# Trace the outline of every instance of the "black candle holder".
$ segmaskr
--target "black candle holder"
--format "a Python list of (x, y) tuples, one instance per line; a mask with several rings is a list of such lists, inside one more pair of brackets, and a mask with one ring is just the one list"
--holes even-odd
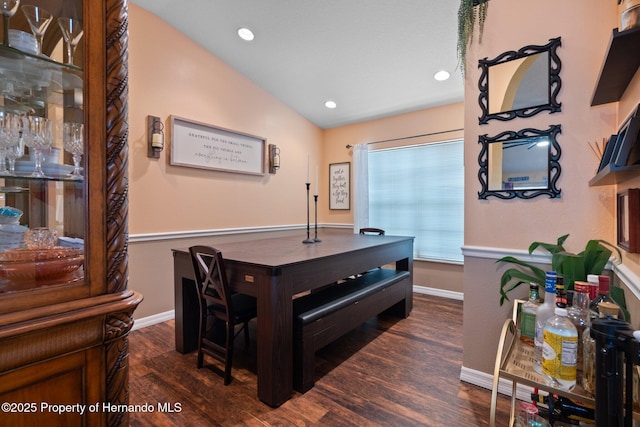
[(318, 231), (317, 214), (318, 208), (317, 210), (318, 200), (318, 195), (314, 195), (315, 215), (315, 233), (314, 242), (321, 242), (321, 241), (318, 237)]
[(307, 238), (302, 242), (306, 244), (315, 243), (314, 239), (310, 238), (310, 207), (309, 202), (310, 188), (310, 184), (309, 182), (305, 183), (307, 194)]

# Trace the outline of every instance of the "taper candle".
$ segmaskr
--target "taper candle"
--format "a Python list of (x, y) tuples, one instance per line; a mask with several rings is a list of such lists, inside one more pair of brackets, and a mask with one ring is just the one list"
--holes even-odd
[(307, 170), (307, 178), (306, 183), (310, 183), (310, 155), (308, 155)]
[(319, 183), (318, 176), (318, 165), (316, 165), (316, 175), (315, 190), (315, 194), (317, 197), (318, 193), (318, 181)]

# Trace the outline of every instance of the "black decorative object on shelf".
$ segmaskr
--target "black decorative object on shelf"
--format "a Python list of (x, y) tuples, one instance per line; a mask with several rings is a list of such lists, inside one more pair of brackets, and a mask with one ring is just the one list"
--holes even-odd
[(622, 124), (617, 134), (611, 136), (605, 147), (596, 176), (590, 180), (589, 185), (594, 186), (617, 184), (623, 182), (636, 176), (640, 175), (640, 104), (638, 104), (634, 110)]

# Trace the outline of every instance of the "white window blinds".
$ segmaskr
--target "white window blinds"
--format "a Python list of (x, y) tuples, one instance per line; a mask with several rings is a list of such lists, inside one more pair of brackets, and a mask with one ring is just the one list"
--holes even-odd
[(415, 235), (414, 258), (442, 261), (463, 262), (461, 248), (463, 244), (464, 228), (464, 186), (463, 139), (398, 148), (369, 151), (369, 223), (370, 227), (383, 228), (388, 235)]

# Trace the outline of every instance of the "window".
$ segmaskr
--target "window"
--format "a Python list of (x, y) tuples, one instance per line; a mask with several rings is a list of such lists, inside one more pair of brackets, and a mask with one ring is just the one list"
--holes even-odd
[(407, 147), (373, 150), (368, 155), (369, 193), (369, 225), (384, 229), (388, 235), (415, 235), (414, 258), (456, 262), (463, 262), (461, 250), (464, 234), (464, 188), (463, 139), (451, 141), (425, 144)]

